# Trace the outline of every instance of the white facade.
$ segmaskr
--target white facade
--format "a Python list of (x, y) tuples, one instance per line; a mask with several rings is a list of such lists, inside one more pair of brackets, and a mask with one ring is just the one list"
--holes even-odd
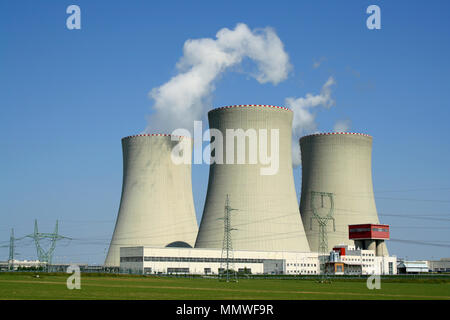
[(345, 255), (338, 254), (337, 252), (331, 252), (329, 262), (336, 263), (343, 263), (344, 265), (343, 271), (335, 274), (343, 274), (354, 275), (359, 274), (366, 275), (370, 275), (374, 274), (381, 275), (397, 274), (397, 258), (394, 256), (376, 256), (376, 250), (370, 250), (356, 249), (355, 246), (349, 245), (338, 245), (333, 248), (345, 248)]
[(15, 260), (10, 260), (7, 262), (8, 266), (13, 266), (13, 269), (16, 270), (19, 268), (36, 268), (44, 266), (48, 264), (46, 262), (42, 262), (38, 260), (17, 260), (13, 259)]
[[(191, 178), (191, 164), (175, 164), (171, 156), (173, 147), (179, 143), (182, 138), (159, 134), (150, 134), (122, 138), (123, 158), (123, 185), (120, 206), (113, 235), (104, 266), (119, 266), (120, 262), (119, 248), (125, 246), (152, 246), (156, 247), (175, 246), (193, 246), (195, 241), (198, 229), (193, 200)], [(185, 148), (183, 152), (188, 152), (190, 158), (192, 150), (192, 143), (189, 148)]]
[[(217, 275), (224, 266), (221, 249), (175, 248), (165, 248), (141, 247), (121, 247), (120, 272), (143, 274), (178, 274)], [(319, 258), (317, 253), (303, 252), (278, 252), (234, 250), (233, 255), (233, 266), (229, 268), (241, 272), (245, 270), (252, 274), (315, 275), (320, 274)], [(373, 250), (358, 250), (350, 246), (346, 246), (346, 251), (345, 255), (330, 259), (329, 262), (345, 264), (343, 275), (397, 274), (396, 263), (396, 257), (376, 256)]]
[[(142, 273), (147, 274), (170, 273), (208, 274), (217, 275), (220, 268), (224, 267), (222, 260), (222, 249), (165, 248), (143, 247), (123, 247), (121, 250), (121, 257), (120, 268), (122, 272)], [(235, 250), (233, 253), (233, 269), (236, 271), (250, 270), (252, 274), (308, 274), (312, 275), (320, 272), (317, 253), (303, 252), (276, 252)]]
[(425, 273), (429, 272), (429, 265), (427, 261), (400, 261), (398, 264), (398, 269), (401, 269), (402, 273)]

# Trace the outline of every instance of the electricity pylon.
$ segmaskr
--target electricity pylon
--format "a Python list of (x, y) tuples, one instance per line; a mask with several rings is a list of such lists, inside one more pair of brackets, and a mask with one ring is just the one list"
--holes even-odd
[(9, 260), (8, 258), (9, 266), (9, 270), (14, 270), (14, 256), (15, 248), (14, 239), (15, 241), (14, 234), (14, 230), (12, 227), (11, 232), (10, 240), (9, 253)]
[[(231, 231), (237, 230), (231, 227), (231, 211), (238, 210), (230, 207), (229, 202), (229, 196), (227, 193), (226, 198), (224, 214), (224, 235), (222, 252), (221, 259), (221, 267), (222, 273), (219, 272), (219, 280), (230, 282), (231, 281), (237, 282), (237, 275), (234, 269), (234, 257), (233, 253), (232, 244)], [(233, 273), (230, 278), (230, 272)]]
[(16, 241), (24, 239), (27, 236), (18, 238), (17, 239), (14, 235), (14, 230), (12, 227), (11, 231), (9, 247), (8, 270), (14, 270), (14, 261), (16, 257), (16, 250), (15, 252), (16, 245)]
[[(318, 225), (319, 229), (318, 236), (319, 236), (318, 249), (319, 260), (320, 266), (320, 270), (322, 278), (326, 278), (327, 271), (325, 266), (326, 260), (327, 255), (329, 254), (328, 249), (328, 234), (327, 225), (329, 220), (333, 220), (333, 231), (335, 231), (335, 220), (333, 216), (334, 212), (334, 197), (333, 193), (311, 191), (311, 208), (313, 212), (311, 219), (310, 227), (312, 231), (312, 219), (317, 220)], [(324, 216), (319, 215), (318, 209), (315, 205), (314, 201), (317, 195), (321, 197), (321, 208), (324, 208), (324, 196), (328, 197), (330, 200), (330, 207), (328, 213)]]
[[(38, 259), (40, 262), (44, 262), (48, 266), (52, 261), (54, 251), (56, 247), (56, 241), (63, 239), (67, 239), (71, 240), (71, 238), (63, 236), (58, 234), (58, 219), (56, 222), (55, 228), (53, 233), (39, 233), (38, 228), (37, 220), (35, 220), (34, 233), (26, 236), (34, 239), (36, 247)], [(51, 243), (50, 247), (46, 252), (42, 247), (39, 242), (44, 239), (50, 239)]]

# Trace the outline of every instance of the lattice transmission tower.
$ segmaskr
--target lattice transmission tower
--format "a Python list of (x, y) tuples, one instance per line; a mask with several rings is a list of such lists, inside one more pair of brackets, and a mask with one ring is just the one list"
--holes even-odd
[[(322, 278), (326, 278), (327, 273), (326, 264), (327, 257), (329, 253), (328, 250), (328, 230), (327, 226), (330, 219), (333, 223), (333, 231), (337, 230), (335, 229), (334, 209), (334, 197), (333, 193), (311, 191), (311, 209), (313, 213), (311, 220), (310, 227), (312, 231), (312, 219), (316, 220), (319, 228), (318, 233), (319, 240), (318, 245), (318, 251), (320, 267), (320, 273)], [(321, 212), (324, 207), (324, 197), (328, 197), (330, 200), (330, 207), (326, 215), (319, 215), (319, 208), (315, 206), (315, 200), (317, 196), (320, 196), (321, 201), (320, 210)]]
[(219, 280), (230, 282), (230, 281), (237, 282), (237, 273), (234, 269), (234, 257), (232, 245), (232, 241), (231, 232), (237, 229), (231, 228), (231, 212), (238, 209), (231, 208), (230, 203), (229, 196), (227, 193), (226, 198), (224, 212), (224, 235), (222, 252), (221, 257), (221, 272), (219, 272)]
[(11, 231), (10, 240), (9, 251), (9, 255), (8, 264), (9, 270), (14, 270), (14, 266), (15, 250), (15, 245), (14, 240), (15, 242), (14, 234), (14, 230), (12, 227)]
[[(53, 254), (56, 247), (56, 243), (58, 240), (67, 239), (72, 240), (71, 238), (63, 236), (58, 234), (58, 219), (56, 222), (55, 228), (53, 233), (42, 233), (38, 231), (38, 227), (37, 220), (35, 220), (34, 230), (33, 234), (27, 235), (26, 237), (33, 238), (36, 246), (38, 261), (46, 263), (47, 267), (52, 262)], [(50, 246), (47, 251), (42, 248), (41, 243), (44, 238), (50, 240)]]
[[(9, 249), (8, 268), (10, 270), (14, 270), (14, 265), (17, 254), (15, 250), (16, 248), (16, 241), (24, 239), (26, 237), (18, 237), (20, 238), (15, 237), (14, 232), (14, 228), (12, 228), (11, 231), (9, 245)], [(2, 247), (6, 247), (8, 246), (4, 246)]]

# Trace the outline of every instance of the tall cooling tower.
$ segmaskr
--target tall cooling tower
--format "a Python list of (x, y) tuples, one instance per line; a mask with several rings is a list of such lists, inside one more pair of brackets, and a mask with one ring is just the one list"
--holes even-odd
[[(195, 246), (197, 248), (222, 248), (224, 236), (224, 216), (226, 196), (228, 194), (231, 207), (235, 209), (231, 214), (231, 236), (233, 249), (240, 250), (285, 251), (309, 252), (309, 247), (304, 231), (299, 211), (294, 184), (291, 153), (292, 125), (293, 112), (288, 109), (280, 107), (261, 105), (238, 105), (211, 110), (208, 114), (210, 129), (218, 129), (223, 135), (223, 164), (213, 163), (210, 167), (208, 189), (202, 218)], [(245, 138), (245, 164), (237, 164), (237, 138), (227, 139), (226, 129), (241, 129), (245, 131), (252, 129), (259, 133), (261, 129), (267, 129), (268, 153), (276, 141), (271, 139), (271, 129), (279, 129), (279, 152), (276, 152), (279, 159), (278, 171), (272, 175), (261, 175), (261, 168), (268, 168), (267, 164), (262, 163), (260, 157), (255, 165), (249, 162), (250, 138)], [(227, 153), (225, 147), (230, 140), (234, 141), (234, 150), (235, 164), (226, 163)], [(262, 136), (258, 134), (258, 143)], [(258, 151), (262, 150), (259, 146)]]
[[(120, 266), (120, 246), (152, 246), (156, 247), (177, 246), (193, 246), (198, 229), (193, 201), (190, 164), (176, 164), (172, 161), (171, 154), (172, 148), (180, 141), (172, 141), (170, 135), (152, 134), (126, 137), (122, 139), (123, 161), (123, 181), (121, 201), (115, 227), (108, 254), (105, 262), (105, 266)], [(192, 154), (192, 146), (190, 142), (190, 148), (186, 148), (185, 152)], [(187, 138), (178, 137), (178, 140)]]
[[(366, 134), (350, 133), (325, 133), (305, 136), (300, 139), (302, 166), (302, 186), (300, 210), (311, 250), (318, 251), (319, 233), (318, 221), (313, 218), (313, 208), (320, 217), (329, 213), (331, 202), (329, 196), (315, 196), (312, 203), (312, 192), (332, 193), (334, 206), (335, 232), (331, 219), (327, 225), (328, 249), (331, 250), (334, 245), (343, 244), (354, 245), (354, 241), (349, 239), (348, 225), (355, 224), (372, 223), (379, 224), (373, 191), (371, 165), (372, 137)], [(387, 255), (386, 246), (383, 241), (381, 250)]]

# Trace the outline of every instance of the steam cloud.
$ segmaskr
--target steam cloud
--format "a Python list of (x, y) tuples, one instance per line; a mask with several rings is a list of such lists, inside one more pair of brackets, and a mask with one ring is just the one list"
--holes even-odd
[(335, 123), (334, 128), (334, 132), (345, 132), (349, 130), (351, 126), (351, 121), (348, 119), (344, 120), (339, 120)]
[(170, 132), (177, 128), (192, 129), (193, 121), (201, 119), (215, 89), (214, 85), (219, 76), (232, 67), (238, 66), (246, 58), (251, 59), (256, 65), (256, 72), (249, 74), (260, 83), (271, 83), (275, 85), (286, 79), (291, 68), (288, 55), (284, 50), (284, 46), (273, 29), (269, 28), (250, 30), (246, 25), (241, 23), (236, 26), (234, 30), (224, 28), (218, 31), (215, 39), (208, 38), (188, 40), (184, 43), (183, 55), (177, 64), (178, 73), (167, 82), (159, 87), (152, 89), (149, 95), (154, 101), (155, 114), (150, 117), (146, 132), (163, 131)]
[[(256, 71), (249, 74), (260, 83), (271, 83), (275, 85), (286, 79), (292, 67), (283, 44), (273, 29), (269, 27), (258, 29), (250, 30), (246, 24), (239, 23), (234, 30), (224, 28), (218, 31), (215, 38), (189, 39), (184, 43), (183, 55), (176, 65), (179, 73), (162, 85), (151, 90), (149, 96), (155, 101), (153, 106), (154, 112), (149, 119), (145, 132), (165, 132), (169, 133), (178, 128), (192, 129), (193, 121), (201, 119), (210, 105), (211, 96), (215, 89), (215, 83), (224, 72), (240, 65), (243, 60), (247, 58), (254, 62), (256, 66)], [(290, 97), (285, 99), (285, 105), (293, 111), (293, 142), (292, 147), (293, 165), (298, 166), (301, 162), (300, 150), (298, 140), (302, 135), (317, 132), (317, 124), (315, 120), (315, 109), (320, 106), (327, 108), (332, 107), (335, 103), (331, 96), (331, 87), (336, 83), (333, 77), (329, 77), (321, 89), (320, 93), (315, 95), (308, 93), (305, 97), (295, 98)], [(338, 121), (334, 127), (334, 131), (348, 131), (350, 124), (350, 120)], [(316, 69), (325, 58), (322, 58), (312, 66)]]
[(320, 94), (314, 95), (308, 93), (305, 97), (295, 98), (287, 97), (284, 104), (294, 112), (293, 121), (293, 138), (292, 149), (293, 165), (297, 166), (301, 164), (301, 159), (299, 143), (299, 138), (305, 134), (312, 133), (317, 131), (317, 124), (315, 120), (315, 116), (314, 109), (320, 106), (327, 108), (332, 107), (335, 103), (331, 96), (331, 87), (336, 83), (333, 77), (329, 77), (325, 84), (322, 87)]

